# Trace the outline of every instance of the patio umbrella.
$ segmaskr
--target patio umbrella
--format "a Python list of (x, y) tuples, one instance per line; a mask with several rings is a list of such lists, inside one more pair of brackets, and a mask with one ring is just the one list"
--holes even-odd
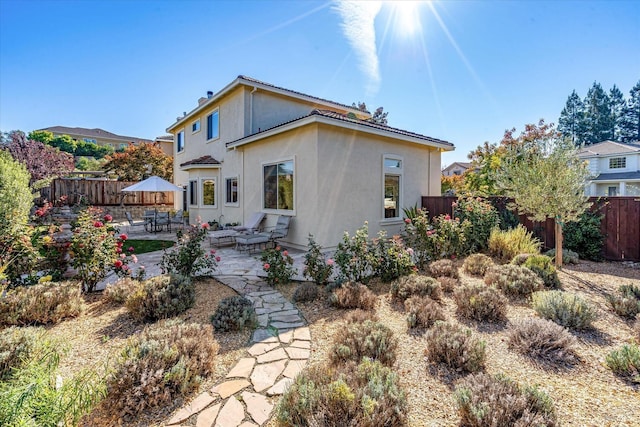
[[(148, 192), (183, 191), (185, 190), (181, 187), (177, 186), (172, 183), (161, 178), (157, 176), (151, 176), (151, 177), (130, 186), (124, 188), (120, 191), (127, 192), (135, 192), (137, 191)], [(155, 195), (154, 197), (154, 204), (155, 202)]]

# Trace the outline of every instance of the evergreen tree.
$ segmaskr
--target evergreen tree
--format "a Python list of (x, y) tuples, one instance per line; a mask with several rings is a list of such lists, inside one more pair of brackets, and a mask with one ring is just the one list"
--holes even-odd
[(595, 82), (591, 88), (590, 88), (584, 101), (585, 111), (585, 124), (582, 136), (582, 141), (585, 145), (589, 145), (612, 139), (612, 123), (611, 116), (610, 101), (608, 96), (599, 83)]
[(623, 93), (619, 89), (614, 83), (614, 85), (609, 92), (611, 123), (612, 126), (611, 131), (611, 140), (621, 142), (622, 140), (622, 135), (624, 114), (626, 105)]
[(565, 138), (569, 138), (575, 145), (580, 145), (583, 141), (579, 140), (584, 126), (584, 104), (578, 95), (575, 90), (574, 90), (568, 98), (565, 107), (561, 113), (558, 124), (558, 131), (562, 133)]
[(626, 103), (626, 106), (624, 110), (624, 118), (622, 122), (622, 142), (633, 142), (640, 141), (640, 80), (634, 87), (630, 90), (629, 97)]

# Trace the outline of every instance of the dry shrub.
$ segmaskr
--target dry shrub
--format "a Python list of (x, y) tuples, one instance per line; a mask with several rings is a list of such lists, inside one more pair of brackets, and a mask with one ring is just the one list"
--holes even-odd
[(531, 426), (545, 426), (550, 427), (559, 425), (552, 399), (545, 393), (537, 388), (528, 386), (522, 387), (517, 383), (502, 375), (494, 376), (483, 373), (478, 373), (468, 377), (455, 389), (455, 396), (461, 418), (460, 425), (472, 427)]
[(534, 359), (545, 364), (554, 365), (558, 364), (571, 365), (578, 363), (580, 359), (576, 351), (576, 338), (572, 335), (564, 328), (551, 321), (537, 318), (528, 318), (513, 325), (508, 334), (508, 347), (523, 355)]
[(635, 338), (638, 344), (640, 344), (640, 315), (637, 315), (636, 318), (635, 325), (634, 323), (633, 331), (635, 335)]
[(489, 238), (489, 254), (504, 263), (511, 261), (516, 255), (524, 253), (538, 254), (540, 250), (541, 242), (532, 235), (523, 225), (519, 224), (517, 227), (504, 231), (497, 228), (493, 229)]
[(366, 358), (357, 365), (352, 362), (332, 368), (322, 365), (316, 365), (304, 371), (300, 374), (282, 397), (276, 410), (277, 424), (281, 426), (371, 427), (405, 426), (406, 399), (404, 391), (400, 388), (398, 376), (393, 370), (376, 361), (372, 361)]
[(483, 276), (486, 272), (488, 268), (494, 264), (491, 258), (483, 254), (477, 253), (479, 254), (473, 254), (466, 258), (463, 264), (463, 270), (468, 274), (476, 276)]
[(574, 329), (585, 329), (590, 327), (592, 322), (597, 318), (597, 310), (578, 295), (562, 291), (555, 290), (551, 291), (546, 291), (536, 292), (532, 294), (532, 308), (542, 317), (552, 321), (562, 326)]
[(251, 301), (245, 297), (238, 295), (225, 298), (219, 302), (217, 309), (210, 319), (216, 331), (222, 331), (224, 332), (236, 330), (241, 330), (245, 328), (254, 328), (257, 324), (257, 318), (255, 310)]
[(473, 319), (481, 321), (501, 321), (506, 319), (507, 305), (507, 300), (496, 288), (479, 285), (466, 285), (457, 289), (454, 293), (454, 298), (457, 308), (456, 312), (461, 316), (469, 319)]
[(144, 329), (141, 334), (129, 340), (107, 381), (108, 394), (103, 404), (106, 410), (114, 413), (123, 418), (133, 417), (149, 409), (169, 404), (179, 396), (184, 396), (196, 390), (204, 378), (212, 372), (219, 347), (213, 336), (212, 326), (192, 323), (183, 323), (172, 319)]
[(444, 321), (446, 318), (444, 311), (440, 305), (429, 297), (413, 296), (405, 301), (404, 306), (407, 313), (407, 320), (409, 328), (430, 328), (437, 321)]
[(109, 284), (104, 291), (104, 297), (110, 302), (116, 304), (124, 304), (129, 296), (136, 293), (142, 288), (142, 283), (139, 281), (126, 276), (125, 278), (121, 278), (113, 284)]
[(397, 339), (389, 328), (381, 323), (369, 320), (365, 320), (362, 322), (353, 322), (348, 324), (343, 328), (338, 331), (334, 337), (331, 353), (331, 360), (335, 364), (347, 361), (352, 361), (359, 362), (365, 357), (378, 361), (390, 367), (396, 360), (396, 351), (398, 344)]
[(0, 299), (0, 324), (13, 325), (52, 324), (57, 323), (66, 318), (78, 317), (84, 309), (84, 302), (79, 284), (71, 282), (48, 282), (27, 287), (19, 287), (12, 290), (7, 290), (5, 296)]
[(640, 311), (640, 287), (633, 285), (621, 285), (618, 290), (619, 294), (617, 295), (606, 295), (606, 299), (608, 304), (617, 315), (629, 319), (634, 318)]
[(450, 277), (442, 276), (444, 277), (438, 277), (437, 280), (440, 284), (443, 291), (443, 292), (448, 293), (452, 292), (458, 285), (459, 283), (459, 279), (457, 279)]
[(487, 285), (492, 285), (503, 291), (507, 296), (519, 298), (528, 296), (532, 293), (544, 289), (544, 282), (538, 275), (528, 268), (515, 265), (507, 264), (508, 265), (494, 266), (488, 269), (483, 279)]
[(299, 285), (298, 285), (293, 294), (293, 302), (302, 302), (313, 301), (317, 299), (319, 292), (318, 287), (315, 283), (305, 282)]
[(421, 275), (414, 274), (409, 276), (403, 277), (397, 280), (392, 284), (390, 292), (393, 298), (399, 301), (403, 301), (412, 296), (418, 296), (429, 297), (435, 300), (440, 300), (442, 296), (442, 292), (441, 287), (437, 280), (433, 278)]
[(431, 362), (443, 364), (452, 369), (459, 372), (475, 372), (484, 368), (485, 362), (485, 342), (480, 340), (474, 336), (470, 330), (454, 324), (442, 322), (436, 322), (434, 326), (427, 331), (426, 335), (427, 347), (425, 353)]
[(32, 327), (17, 327), (13, 326), (0, 331), (0, 380), (4, 379), (15, 369), (19, 369), (27, 363), (31, 355), (38, 346), (38, 342), (41, 338), (43, 334), (43, 329)]
[(609, 353), (606, 358), (606, 364), (615, 374), (635, 382), (640, 383), (640, 348), (637, 344), (625, 344)]
[(429, 270), (432, 276), (437, 278), (442, 277), (450, 277), (456, 279), (460, 276), (456, 265), (452, 260), (442, 259), (433, 262), (429, 264)]
[(154, 277), (145, 281), (142, 286), (127, 298), (126, 303), (126, 307), (135, 318), (139, 320), (150, 321), (172, 317), (182, 313), (193, 306), (195, 302), (195, 286), (188, 277), (171, 274), (169, 275), (163, 275)]
[(365, 310), (373, 310), (377, 299), (375, 294), (363, 284), (355, 282), (349, 282), (339, 288), (334, 290), (330, 297), (331, 304), (337, 307), (350, 309), (353, 308), (357, 308)]
[(374, 311), (369, 311), (357, 309), (348, 313), (344, 320), (348, 323), (355, 323), (369, 321), (375, 322), (378, 321), (378, 317)]

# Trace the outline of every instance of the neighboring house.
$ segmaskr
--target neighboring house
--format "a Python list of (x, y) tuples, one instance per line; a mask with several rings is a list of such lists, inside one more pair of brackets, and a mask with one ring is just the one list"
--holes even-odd
[(471, 167), (471, 163), (465, 162), (455, 162), (442, 170), (442, 175), (446, 176), (461, 175), (467, 170)]
[(204, 221), (218, 220), (223, 223), (247, 221), (255, 211), (267, 213), (266, 226), (274, 225), (279, 215), (292, 216), (291, 228), (285, 242), (292, 247), (306, 248), (310, 232), (317, 242), (325, 247), (335, 247), (346, 230), (352, 234), (368, 220), (370, 236), (375, 236), (381, 229), (391, 235), (399, 233), (403, 222), (403, 208), (421, 204), (421, 196), (440, 195), (441, 152), (455, 149), (450, 142), (370, 122), (371, 115), (350, 106), (289, 90), (240, 75), (217, 93), (208, 92), (206, 98), (201, 98), (196, 108), (178, 119), (166, 130), (175, 135), (174, 182), (186, 188), (186, 208), (193, 223), (198, 216)]
[[(98, 128), (91, 129), (78, 127), (52, 126), (54, 127), (43, 128), (38, 130), (52, 132), (54, 136), (68, 135), (73, 139), (79, 141), (83, 141), (100, 145), (109, 145), (115, 150), (126, 148), (130, 143), (137, 145), (143, 143), (153, 143), (155, 141), (134, 137), (118, 135)], [(166, 154), (173, 155), (173, 137), (170, 135), (168, 140), (166, 136), (156, 138), (156, 141), (160, 142), (160, 146)]]
[(605, 141), (585, 147), (578, 151), (578, 157), (588, 161), (592, 179), (585, 189), (586, 195), (591, 196), (640, 196), (640, 143), (624, 143)]

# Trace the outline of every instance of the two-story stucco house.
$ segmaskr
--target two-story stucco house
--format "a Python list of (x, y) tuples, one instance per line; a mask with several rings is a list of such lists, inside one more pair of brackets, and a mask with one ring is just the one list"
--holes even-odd
[(624, 143), (606, 141), (584, 147), (578, 151), (578, 157), (588, 161), (592, 178), (585, 191), (587, 196), (640, 196), (640, 143)]
[(471, 167), (471, 163), (467, 162), (455, 162), (450, 165), (446, 167), (442, 170), (442, 176), (450, 176), (463, 175), (465, 171)]
[(279, 215), (292, 216), (291, 227), (284, 242), (293, 247), (306, 247), (310, 232), (323, 247), (335, 247), (346, 230), (352, 233), (367, 220), (371, 236), (384, 229), (390, 235), (398, 233), (402, 225), (402, 208), (421, 204), (421, 196), (440, 194), (441, 152), (455, 149), (451, 143), (415, 133), (373, 123), (369, 114), (352, 107), (272, 85), (242, 75), (216, 93), (211, 92), (199, 100), (197, 107), (167, 128), (168, 132), (174, 135), (174, 182), (186, 188), (185, 207), (192, 223), (199, 216), (203, 221), (217, 220), (222, 223), (247, 221), (255, 211), (266, 213), (266, 227), (273, 225)]

